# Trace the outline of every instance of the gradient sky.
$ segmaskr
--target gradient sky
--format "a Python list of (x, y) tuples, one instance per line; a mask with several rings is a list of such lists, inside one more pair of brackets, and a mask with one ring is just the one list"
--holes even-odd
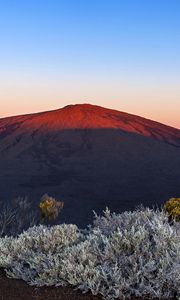
[(28, 1), (12, 0), (0, 0), (0, 117), (19, 114), (55, 109), (74, 103), (91, 103), (140, 115), (180, 128), (180, 0), (57, 0), (32, 0)]

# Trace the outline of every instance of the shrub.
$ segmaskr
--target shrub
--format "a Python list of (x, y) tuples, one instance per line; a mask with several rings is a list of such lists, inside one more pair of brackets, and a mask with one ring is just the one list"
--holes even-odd
[(137, 210), (133, 212), (125, 212), (121, 214), (111, 214), (108, 209), (104, 212), (104, 216), (99, 216), (95, 215), (95, 220), (88, 230), (79, 230), (76, 225), (68, 224), (58, 225), (49, 227), (41, 225), (32, 227), (16, 238), (0, 238), (0, 266), (5, 267), (8, 276), (25, 280), (32, 285), (41, 286), (46, 285), (50, 286), (54, 285), (57, 286), (70, 284), (79, 288), (84, 292), (90, 290), (94, 294), (101, 294), (106, 300), (136, 296), (141, 297), (148, 296), (153, 298), (170, 299), (174, 297), (180, 297), (180, 275), (179, 271), (180, 267), (180, 223), (175, 221), (171, 226), (168, 221), (168, 215), (163, 211), (147, 209), (141, 210)]
[(6, 268), (8, 276), (15, 278), (20, 278), (31, 284), (35, 284), (39, 286), (48, 284), (50, 285), (61, 282), (59, 275), (59, 271), (61, 267), (60, 262), (63, 256), (64, 248), (76, 244), (81, 240), (83, 240), (83, 236), (76, 225), (68, 224), (61, 224), (63, 225), (48, 226), (42, 225), (33, 227), (24, 232), (17, 238), (6, 237), (0, 240), (0, 266)]
[(61, 209), (63, 208), (65, 202), (60, 201), (56, 201), (54, 198), (50, 197), (46, 194), (42, 198), (39, 206), (41, 213), (41, 219), (38, 210), (33, 203), (28, 197), (18, 197), (14, 199), (9, 203), (0, 202), (0, 237), (9, 236), (15, 236), (19, 234), (24, 230), (27, 230), (28, 228), (41, 223), (41, 221), (48, 222), (57, 218)]
[(166, 212), (168, 212), (169, 215), (177, 221), (180, 221), (180, 198), (171, 198), (165, 203), (164, 208)]
[(41, 201), (39, 205), (40, 210), (42, 219), (45, 220), (54, 220), (58, 217), (59, 213), (64, 206), (64, 202), (62, 201), (56, 201), (53, 197), (49, 197), (46, 193), (41, 199)]

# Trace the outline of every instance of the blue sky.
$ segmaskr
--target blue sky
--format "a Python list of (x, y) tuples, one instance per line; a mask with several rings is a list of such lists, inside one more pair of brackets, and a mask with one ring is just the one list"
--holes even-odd
[[(177, 122), (177, 105), (180, 114), (180, 60), (179, 56), (180, 50), (180, 1), (176, 0), (108, 0), (45, 1), (37, 0), (26, 1), (0, 0), (0, 100), (4, 102), (1, 116), (6, 115), (55, 108), (71, 103), (80, 102), (90, 102), (127, 111), (146, 115), (169, 123)], [(164, 114), (158, 114), (162, 103), (164, 107)], [(176, 125), (180, 127), (180, 122)]]

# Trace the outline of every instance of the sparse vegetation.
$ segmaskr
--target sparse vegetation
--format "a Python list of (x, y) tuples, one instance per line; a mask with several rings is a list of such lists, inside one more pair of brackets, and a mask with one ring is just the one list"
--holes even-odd
[(168, 214), (164, 210), (139, 209), (133, 212), (126, 212), (119, 214), (111, 213), (107, 208), (102, 217), (95, 214), (94, 223), (85, 230), (80, 230), (76, 225), (66, 224), (51, 226), (40, 225), (32, 227), (15, 238), (11, 237), (0, 238), (0, 266), (6, 269), (7, 275), (14, 278), (20, 278), (32, 285), (41, 286), (58, 286), (70, 284), (79, 288), (84, 292), (90, 290), (94, 295), (100, 294), (106, 299), (110, 300), (118, 297), (122, 299), (132, 296), (148, 296), (153, 298), (170, 299), (174, 297), (180, 300), (180, 223), (175, 221), (172, 225), (168, 223)]
[(27, 229), (32, 226), (35, 225), (39, 224), (39, 220), (38, 213), (37, 209), (33, 209), (33, 205), (31, 201), (26, 197), (18, 197), (11, 202), (7, 204), (2, 202), (0, 204), (0, 235), (1, 237), (6, 235), (11, 236), (15, 236), (20, 233), (24, 230)]
[(49, 197), (46, 193), (41, 199), (39, 206), (40, 210), (40, 214), (37, 208), (29, 198), (25, 197), (18, 197), (8, 204), (4, 204), (3, 202), (0, 202), (0, 237), (7, 236), (5, 235), (11, 236), (15, 236), (19, 234), (24, 230), (26, 230), (30, 227), (44, 223), (49, 224), (52, 220), (58, 222), (58, 218), (60, 210), (64, 207), (64, 202), (60, 201), (56, 201), (53, 197)]

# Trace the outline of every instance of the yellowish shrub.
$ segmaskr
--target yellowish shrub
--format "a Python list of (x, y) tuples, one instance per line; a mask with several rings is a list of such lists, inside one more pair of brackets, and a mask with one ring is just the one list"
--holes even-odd
[(165, 211), (167, 211), (171, 217), (175, 218), (176, 221), (180, 221), (180, 198), (171, 198), (167, 201), (166, 202), (164, 206)]
[(53, 198), (54, 197), (49, 197), (46, 193), (41, 199), (39, 206), (41, 214), (41, 217), (44, 219), (53, 220), (57, 218), (61, 209), (64, 207), (64, 202), (62, 201), (58, 201)]

